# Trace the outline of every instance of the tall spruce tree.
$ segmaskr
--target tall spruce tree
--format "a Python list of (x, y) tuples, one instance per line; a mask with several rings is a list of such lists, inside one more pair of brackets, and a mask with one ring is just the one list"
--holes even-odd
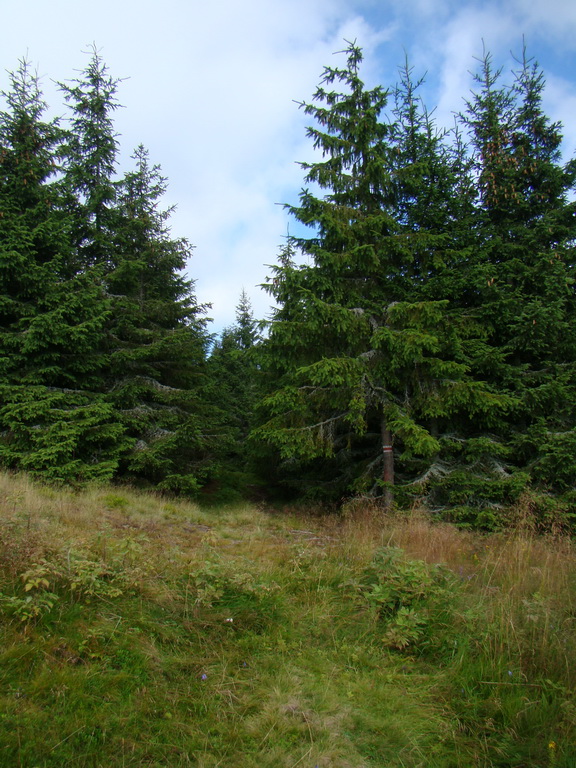
[(161, 209), (161, 201), (166, 189), (166, 181), (157, 165), (150, 165), (147, 149), (139, 145), (133, 156), (135, 167), (117, 184), (115, 215), (111, 217), (113, 242), (110, 269), (105, 279), (111, 304), (111, 316), (108, 327), (110, 354), (107, 382), (109, 397), (117, 410), (119, 420), (135, 440), (134, 449), (124, 460), (124, 472), (173, 489), (196, 490), (208, 470), (212, 428), (203, 390), (207, 387), (206, 356), (209, 339), (204, 318), (205, 308), (197, 303), (192, 282), (182, 276), (192, 249), (187, 240), (171, 236), (169, 221), (172, 209)]
[(78, 250), (78, 270), (98, 264), (105, 269), (109, 269), (112, 247), (114, 210), (116, 195), (115, 177), (117, 162), (118, 142), (114, 127), (113, 114), (120, 106), (116, 96), (120, 80), (111, 77), (96, 47), (92, 45), (89, 61), (81, 76), (70, 83), (59, 84), (71, 112), (66, 142), (63, 149), (64, 159), (64, 184), (67, 194), (66, 205), (73, 216), (75, 244)]
[(434, 302), (412, 293), (417, 271), (421, 280), (426, 279), (444, 238), (424, 224), (415, 226), (410, 218), (410, 199), (420, 199), (405, 173), (409, 159), (398, 165), (397, 156), (407, 151), (406, 132), (399, 124), (380, 121), (389, 96), (380, 86), (366, 91), (359, 75), (362, 53), (353, 43), (346, 49), (346, 68), (326, 68), (312, 104), (301, 105), (318, 123), (307, 132), (324, 159), (305, 164), (306, 180), (326, 192), (322, 198), (305, 188), (297, 205), (288, 208), (299, 221), (316, 229), (312, 238), (292, 238), (293, 245), (313, 258), (310, 266), (296, 267), (288, 257), (277, 269), (267, 289), (281, 305), (289, 285), (288, 313), (282, 305), (275, 313), (266, 345), (267, 365), (275, 371), (279, 386), (264, 402), (270, 418), (257, 430), (257, 436), (276, 446), (285, 459), (313, 462), (318, 469), (331, 477), (329, 484), (339, 493), (354, 491), (381, 495), (385, 509), (390, 507), (396, 474), (414, 474), (413, 462), (430, 461), (441, 447), (429, 428), (430, 420), (464, 409), (485, 412), (496, 399), (480, 384), (469, 379), (466, 363), (453, 355), (457, 343), (444, 296)]
[(513, 395), (518, 405), (499, 427), (499, 438), (506, 447), (509, 471), (521, 469), (546, 488), (558, 490), (573, 488), (576, 471), (575, 393), (576, 373), (576, 320), (574, 292), (574, 248), (576, 240), (574, 189), (576, 178), (576, 162), (562, 163), (560, 149), (562, 139), (561, 126), (551, 122), (542, 109), (543, 73), (524, 53), (511, 86), (501, 83), (501, 71), (495, 71), (489, 54), (483, 58), (477, 80), (479, 86), (469, 103), (464, 122), (471, 132), (481, 194), (476, 227), (482, 234), (477, 285), (478, 305), (476, 313), (488, 331), (490, 344), (497, 351), (498, 363), (491, 372), (497, 386)]
[[(402, 274), (407, 297), (414, 301), (446, 301), (444, 318), (436, 333), (442, 338), (444, 356), (460, 364), (467, 373), (459, 385), (446, 386), (444, 378), (425, 381), (430, 401), (434, 391), (447, 407), (426, 415), (426, 424), (439, 443), (439, 449), (429, 466), (422, 465), (422, 473), (413, 484), (413, 489), (429, 506), (455, 520), (491, 525), (496, 515), (497, 504), (517, 491), (516, 483), (504, 483), (502, 473), (502, 445), (494, 436), (503, 414), (513, 403), (513, 399), (492, 380), (491, 371), (501, 355), (492, 345), (484, 324), (475, 312), (478, 302), (477, 285), (484, 275), (478, 257), (483, 242), (476, 214), (477, 189), (473, 161), (457, 124), (450, 130), (439, 131), (418, 94), (422, 81), (414, 81), (407, 61), (400, 73), (400, 81), (395, 90), (394, 123), (396, 150), (393, 156), (402, 234), (411, 253), (411, 259)], [(459, 395), (455, 400), (451, 391), (455, 387)]]
[(104, 330), (108, 308), (101, 287), (87, 276), (73, 274), (74, 248), (70, 238), (71, 224), (55, 177), (63, 134), (56, 121), (43, 121), (45, 106), (36, 77), (24, 60), (10, 79), (11, 88), (5, 95), (8, 109), (0, 115), (0, 419), (0, 459), (5, 466), (26, 469), (52, 479), (110, 477), (116, 468), (122, 430), (115, 424), (111, 409), (93, 390), (93, 383), (101, 376)]

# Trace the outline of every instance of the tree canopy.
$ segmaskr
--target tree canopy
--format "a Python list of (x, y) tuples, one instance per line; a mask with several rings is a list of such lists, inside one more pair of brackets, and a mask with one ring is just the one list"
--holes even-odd
[(122, 80), (112, 77), (95, 47), (84, 71), (60, 87), (68, 112), (62, 119), (50, 119), (37, 77), (24, 59), (9, 77), (0, 118), (0, 464), (59, 482), (120, 479), (208, 499), (230, 499), (269, 490), (339, 504), (357, 496), (389, 509), (417, 501), (459, 524), (492, 527), (504, 524), (506, 511), (523, 500), (545, 517), (554, 508), (569, 517), (576, 490), (575, 161), (561, 158), (562, 128), (543, 111), (544, 76), (524, 49), (508, 80), (486, 52), (478, 67), (474, 88), (451, 130), (440, 128), (421, 97), (422, 83), (407, 60), (399, 69), (397, 84), (367, 88), (362, 80), (362, 50), (348, 42), (337, 66), (326, 67), (311, 100), (302, 102), (314, 155), (301, 165), (304, 185), (297, 202), (285, 207), (301, 234), (286, 239), (265, 286), (275, 304), (266, 322), (254, 317), (248, 292), (240, 289), (235, 324), (214, 335), (188, 273), (194, 248), (170, 229), (171, 208), (162, 204), (168, 183), (142, 144), (133, 151), (131, 169), (119, 171), (120, 139), (113, 124)]

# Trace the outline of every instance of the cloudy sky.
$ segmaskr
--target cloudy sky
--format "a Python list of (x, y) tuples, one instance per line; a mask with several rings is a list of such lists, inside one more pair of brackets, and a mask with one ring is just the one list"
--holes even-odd
[[(324, 66), (337, 63), (334, 53), (344, 47), (343, 40), (356, 40), (365, 52), (364, 79), (368, 85), (394, 86), (398, 68), (407, 54), (418, 75), (427, 73), (426, 97), (428, 108), (437, 107), (437, 121), (450, 124), (470, 89), (474, 58), (481, 55), (483, 43), (506, 70), (515, 65), (510, 52), (521, 53), (523, 37), (547, 76), (546, 108), (549, 115), (565, 124), (565, 155), (570, 157), (576, 149), (576, 0), (295, 0), (98, 0), (30, 0), (21, 4), (0, 0), (3, 22), (0, 31), (1, 71), (15, 69), (20, 58), (27, 57), (41, 75), (45, 96), (55, 114), (66, 113), (53, 82), (73, 79), (89, 60), (85, 52), (94, 42), (114, 77), (124, 78), (117, 95), (125, 108), (115, 114), (121, 146), (121, 168), (130, 168), (130, 155), (140, 142), (149, 149), (152, 162), (159, 163), (170, 184), (165, 205), (178, 205), (172, 220), (173, 235), (186, 237), (196, 246), (189, 267), (200, 302), (212, 302), (213, 331), (231, 323), (242, 287), (250, 294), (257, 317), (267, 316), (270, 300), (257, 286), (263, 282), (291, 223), (281, 204), (297, 202), (303, 174), (297, 163), (310, 157), (311, 148), (305, 137), (306, 118), (294, 102), (310, 99)], [(0, 88), (7, 88), (7, 77), (2, 73)]]

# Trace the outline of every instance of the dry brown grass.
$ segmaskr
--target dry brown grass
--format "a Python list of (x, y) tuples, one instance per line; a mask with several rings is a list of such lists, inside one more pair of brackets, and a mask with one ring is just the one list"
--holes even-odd
[(466, 591), (468, 609), (480, 618), (477, 633), (477, 643), (487, 667), (495, 670), (508, 659), (517, 658), (524, 681), (544, 675), (569, 687), (576, 685), (576, 670), (571, 660), (576, 657), (576, 552), (573, 540), (558, 527), (546, 535), (538, 534), (527, 501), (523, 500), (513, 515), (516, 525), (506, 533), (488, 534), (459, 530), (451, 525), (438, 522), (424, 509), (416, 508), (409, 512), (384, 517), (373, 510), (356, 509), (342, 524), (342, 533), (350, 548), (353, 539), (359, 551), (379, 545), (399, 547), (411, 558), (445, 565), (461, 577)]

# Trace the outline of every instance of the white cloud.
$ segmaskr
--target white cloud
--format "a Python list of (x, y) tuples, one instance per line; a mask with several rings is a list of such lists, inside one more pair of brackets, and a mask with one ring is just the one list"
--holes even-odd
[(566, 158), (576, 157), (576, 125), (574, 119), (576, 112), (576, 89), (575, 85), (558, 76), (548, 75), (543, 98), (543, 105), (546, 113), (554, 121), (562, 122), (564, 136), (563, 149)]
[(571, 0), (533, 0), (512, 0), (511, 4), (518, 17), (520, 26), (526, 33), (545, 37), (556, 44), (569, 47), (573, 50), (574, 42), (576, 35), (576, 4)]
[(521, 38), (515, 18), (506, 4), (485, 3), (481, 7), (464, 6), (451, 19), (446, 27), (441, 49), (443, 60), (439, 77), (439, 88), (437, 116), (440, 123), (449, 126), (453, 125), (453, 113), (463, 111), (473, 85), (473, 74), (478, 70), (479, 62), (485, 52), (490, 52), (494, 57), (494, 68), (498, 69), (500, 53), (516, 38), (521, 46)]

